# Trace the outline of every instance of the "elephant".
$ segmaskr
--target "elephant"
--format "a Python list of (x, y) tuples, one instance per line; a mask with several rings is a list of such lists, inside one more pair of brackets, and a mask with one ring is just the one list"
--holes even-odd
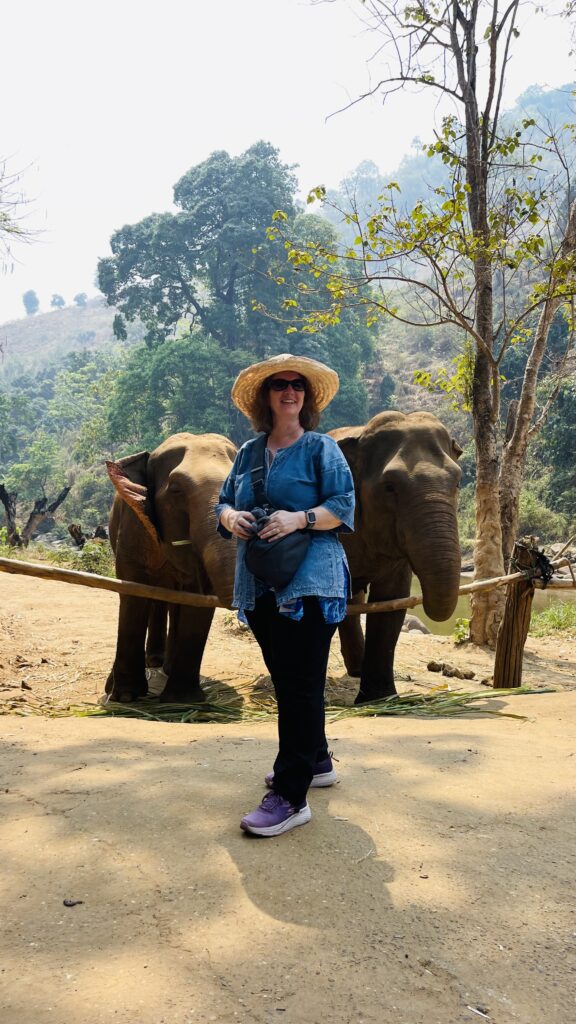
[[(432, 413), (386, 411), (376, 415), (364, 426), (338, 428), (329, 432), (339, 445), (352, 470), (356, 496), (355, 533), (340, 536), (349, 561), (353, 599), (357, 603), (369, 588), (369, 601), (378, 601), (409, 596), (412, 572), (418, 577), (422, 588), (424, 611), (434, 621), (444, 621), (453, 613), (458, 597), (461, 562), (457, 520), (457, 494), (461, 473), (456, 461), (463, 451), (440, 421)], [(359, 616), (349, 617), (339, 626), (342, 655), (349, 675), (360, 678), (360, 688), (355, 702), (361, 704), (396, 694), (393, 668), (395, 649), (406, 611), (367, 614), (365, 638), (362, 632)]]
[[(214, 509), (222, 484), (231, 469), (237, 448), (223, 435), (179, 433), (168, 438), (151, 453), (145, 451), (107, 464), (108, 472), (117, 492), (110, 516), (110, 539), (115, 554), (117, 576), (132, 581), (203, 594), (215, 594), (226, 607), (231, 607), (235, 564), (235, 543), (225, 542), (217, 533)], [(197, 608), (121, 595), (115, 660), (105, 687), (110, 699), (126, 703), (147, 695), (146, 667), (162, 667), (168, 677), (162, 700), (191, 703), (205, 699), (200, 686), (200, 665), (215, 609)]]

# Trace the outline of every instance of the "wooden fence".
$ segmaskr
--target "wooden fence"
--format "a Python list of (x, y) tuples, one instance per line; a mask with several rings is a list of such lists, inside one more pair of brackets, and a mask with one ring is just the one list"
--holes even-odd
[[(523, 651), (529, 625), (534, 588), (555, 590), (576, 588), (576, 578), (571, 568), (572, 582), (553, 580), (546, 582), (539, 575), (537, 550), (518, 543), (515, 549), (514, 558), (519, 570), (507, 575), (463, 585), (459, 589), (459, 594), (469, 594), (508, 585), (508, 592), (504, 618), (499, 631), (495, 659), (494, 688), (516, 687), (521, 685)], [(227, 608), (215, 595), (204, 595), (180, 591), (71, 570), (13, 559), (0, 558), (0, 572), (23, 575), (54, 581), (89, 587), (163, 602), (208, 608)], [(413, 608), (423, 603), (421, 594), (408, 597), (376, 602), (355, 603), (348, 606), (348, 615), (360, 615), (395, 611)], [(571, 563), (566, 556), (547, 564), (554, 570)]]

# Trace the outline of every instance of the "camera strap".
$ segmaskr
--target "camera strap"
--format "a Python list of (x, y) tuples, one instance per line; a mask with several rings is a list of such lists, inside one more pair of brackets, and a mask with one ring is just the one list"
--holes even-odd
[(252, 452), (251, 475), (251, 479), (254, 493), (255, 505), (267, 509), (271, 508), (265, 490), (265, 475), (266, 471), (265, 458), (267, 439), (267, 434), (261, 434), (255, 441)]

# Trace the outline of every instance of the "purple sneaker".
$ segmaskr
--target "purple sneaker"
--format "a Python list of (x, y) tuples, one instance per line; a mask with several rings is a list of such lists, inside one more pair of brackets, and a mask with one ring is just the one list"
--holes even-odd
[(311, 809), (306, 801), (300, 808), (296, 808), (278, 794), (272, 792), (265, 795), (259, 807), (244, 817), (240, 824), (241, 829), (256, 835), (269, 837), (279, 835), (307, 822), (311, 819)]
[[(329, 787), (333, 785), (339, 780), (333, 764), (330, 754), (327, 758), (317, 763), (315, 767), (313, 777), (310, 784), (310, 788), (320, 788)], [(265, 776), (265, 784), (270, 790), (274, 785), (274, 771)]]

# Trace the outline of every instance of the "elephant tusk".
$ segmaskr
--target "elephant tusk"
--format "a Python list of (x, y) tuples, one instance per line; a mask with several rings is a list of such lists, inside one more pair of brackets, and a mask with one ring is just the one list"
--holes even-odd
[(172, 546), (183, 546), (190, 545), (193, 543), (191, 539), (184, 539), (180, 540), (177, 540), (170, 542)]

